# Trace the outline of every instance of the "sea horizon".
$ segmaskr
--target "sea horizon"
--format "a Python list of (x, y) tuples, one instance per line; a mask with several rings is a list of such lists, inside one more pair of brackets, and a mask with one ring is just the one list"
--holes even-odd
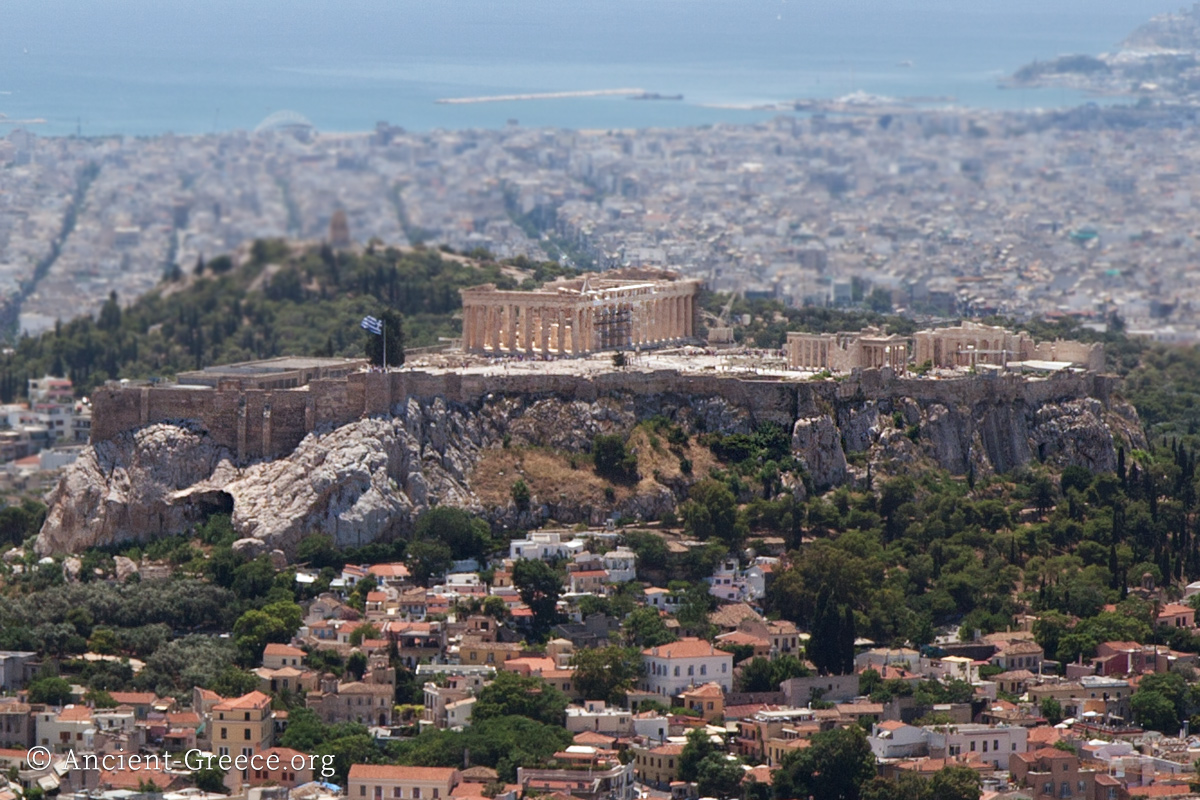
[[(87, 4), (50, 0), (10, 11), (0, 44), (0, 135), (21, 126), (39, 135), (185, 135), (253, 129), (273, 112), (292, 111), (329, 133), (365, 133), (381, 120), (412, 130), (500, 128), (514, 121), (523, 126), (577, 129), (654, 128), (757, 122), (782, 112), (754, 107), (806, 99), (831, 99), (859, 92), (897, 98), (954, 98), (930, 105), (1005, 110), (1069, 107), (1085, 102), (1125, 102), (1057, 88), (1000, 88), (1002, 79), (1030, 60), (1068, 53), (1109, 51), (1139, 23), (1173, 6), (1165, 3), (982, 1), (966, 9), (948, 0), (916, 0), (901, 7), (877, 0), (849, 0), (832, 8), (812, 0), (683, 0), (582, 2), (462, 0), (459, 4), (351, 1), (334, 8), (313, 0), (158, 4), (147, 0), (100, 0)], [(631, 88), (683, 99), (632, 100), (622, 95), (458, 104), (437, 103), (444, 98), (596, 91)]]

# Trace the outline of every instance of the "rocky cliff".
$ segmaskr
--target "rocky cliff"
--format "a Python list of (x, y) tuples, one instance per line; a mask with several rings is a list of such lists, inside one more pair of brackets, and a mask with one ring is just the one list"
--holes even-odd
[[(91, 546), (179, 533), (214, 510), (230, 511), (244, 551), (290, 550), (309, 532), (324, 531), (346, 546), (404, 534), (421, 511), (435, 504), (454, 504), (482, 514), (499, 527), (532, 526), (547, 520), (599, 522), (615, 513), (652, 518), (673, 509), (686, 492), (689, 479), (657, 473), (602, 503), (558, 492), (519, 510), (508, 497), (481, 491), (493, 452), (530, 448), (564, 457), (587, 449), (596, 433), (630, 431), (638, 422), (660, 414), (691, 432), (748, 432), (765, 417), (791, 426), (793, 450), (818, 490), (854, 480), (868, 461), (880, 475), (921, 465), (936, 465), (956, 473), (1006, 471), (1035, 459), (1105, 471), (1115, 469), (1117, 444), (1141, 448), (1145, 443), (1135, 410), (1117, 398), (1081, 395), (1080, 382), (965, 380), (867, 386), (829, 381), (795, 392), (790, 408), (741, 406), (727, 396), (611, 391), (588, 401), (556, 394), (492, 393), (471, 404), (410, 397), (386, 413), (309, 433), (289, 455), (242, 466), (195, 422), (153, 423), (88, 447), (51, 494), (49, 514), (36, 544), (41, 553), (77, 552)], [(779, 385), (764, 382), (762, 391), (779, 392)], [(754, 383), (738, 391), (754, 394)]]

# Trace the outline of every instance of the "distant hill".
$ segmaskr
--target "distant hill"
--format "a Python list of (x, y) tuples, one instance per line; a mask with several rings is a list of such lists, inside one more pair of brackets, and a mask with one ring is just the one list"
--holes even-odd
[(284, 355), (363, 355), (366, 335), (357, 326), (363, 316), (391, 309), (402, 314), (407, 347), (433, 345), (439, 337), (459, 335), (460, 288), (489, 281), (503, 287), (533, 286), (567, 271), (553, 263), (538, 264), (518, 259), (501, 264), (480, 253), (478, 259), (432, 249), (380, 247), (359, 251), (336, 251), (326, 246), (262, 239), (230, 256), (222, 256), (168, 276), (159, 287), (125, 308), (112, 296), (96, 319), (86, 317), (67, 322), (40, 336), (23, 338), (0, 363), (0, 400), (7, 402), (24, 393), (25, 378), (51, 374), (71, 377), (81, 395), (110, 379), (164, 377), (209, 365)]
[(1033, 62), (1018, 69), (1008, 81), (1014, 86), (1060, 86), (1105, 95), (1134, 95), (1149, 99), (1172, 98), (1196, 102), (1200, 95), (1200, 76), (1197, 55), (1200, 50), (1200, 5), (1175, 13), (1155, 16), (1135, 29), (1113, 52), (1095, 55), (1072, 54)]
[(1124, 50), (1164, 49), (1195, 51), (1200, 49), (1200, 8), (1194, 5), (1191, 9), (1185, 8), (1176, 13), (1163, 14), (1154, 17), (1134, 30), (1119, 46)]

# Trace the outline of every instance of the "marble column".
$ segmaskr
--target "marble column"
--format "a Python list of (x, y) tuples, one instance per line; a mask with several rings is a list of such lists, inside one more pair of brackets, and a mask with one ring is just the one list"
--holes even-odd
[(540, 350), (543, 356), (549, 356), (550, 336), (550, 317), (547, 307), (541, 307), (537, 309), (537, 322)]
[(534, 352), (533, 329), (533, 309), (529, 306), (522, 306), (520, 310), (521, 322), (521, 338), (520, 345), (522, 350), (527, 354), (531, 354)]
[(559, 355), (565, 355), (566, 349), (566, 315), (562, 307), (554, 308), (554, 317), (556, 324), (556, 353)]

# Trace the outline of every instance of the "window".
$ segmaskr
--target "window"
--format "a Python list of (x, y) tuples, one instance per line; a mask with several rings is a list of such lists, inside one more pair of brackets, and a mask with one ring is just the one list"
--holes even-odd
[(680, 667), (675, 665), (674, 670), (674, 676), (679, 678), (680, 674)]
[(222, 727), (224, 728), (221, 728), (220, 738), (224, 739), (228, 738), (227, 732), (227, 728)]
[(432, 791), (433, 792), (432, 796), (435, 800), (440, 797), (439, 796), (439, 789), (435, 786)]
[(999, 746), (999, 741), (998, 739), (993, 741), (993, 748), (995, 751), (999, 751), (1000, 747)]
[(700, 667), (700, 675), (703, 675), (702, 676), (707, 674), (707, 665), (703, 663)]
[(402, 789), (399, 787), (393, 787), (393, 798), (402, 798)]
[(413, 789), (412, 796), (414, 800), (418, 800), (421, 796), (421, 791), (419, 787), (414, 787)]
[(971, 740), (970, 745), (970, 751), (975, 753), (976, 749), (976, 742)]
[(359, 790), (360, 788), (360, 793), (359, 791), (360, 796), (365, 796), (366, 792), (366, 788), (365, 785), (360, 785)]
[(982, 752), (987, 753), (989, 750), (989, 744), (985, 739), (982, 744)]
[(244, 740), (248, 740), (247, 741), (251, 739), (251, 731), (249, 728), (245, 728), (247, 729), (244, 729)]
[(723, 673), (727, 672), (728, 663), (722, 663), (722, 673)]
[(689, 677), (694, 675), (694, 666), (690, 665), (689, 665), (687, 669), (687, 673)]

